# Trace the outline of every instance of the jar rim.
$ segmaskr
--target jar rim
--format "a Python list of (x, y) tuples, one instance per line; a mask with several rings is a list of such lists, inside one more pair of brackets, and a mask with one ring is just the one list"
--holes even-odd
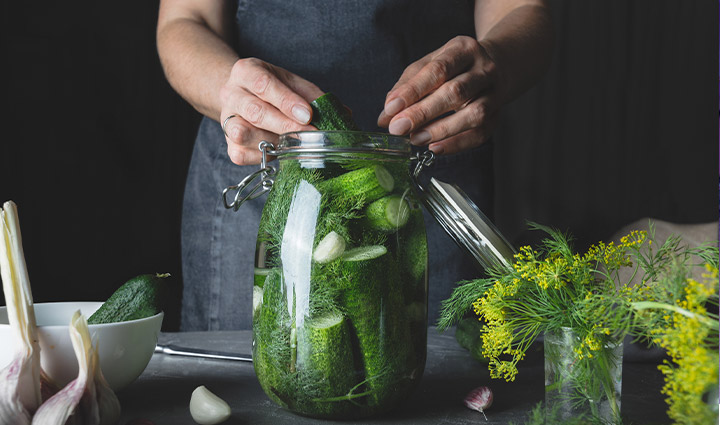
[(386, 133), (355, 131), (301, 131), (281, 134), (276, 148), (269, 153), (278, 157), (311, 154), (354, 153), (366, 153), (406, 157), (412, 154), (411, 144), (408, 137), (390, 135)]

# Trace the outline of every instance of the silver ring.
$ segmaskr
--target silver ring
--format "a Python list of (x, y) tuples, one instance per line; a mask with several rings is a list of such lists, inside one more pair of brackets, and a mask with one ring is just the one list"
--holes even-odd
[(225, 136), (229, 138), (229, 136), (226, 131), (226, 126), (228, 122), (231, 118), (236, 117), (236, 115), (235, 114), (231, 114), (226, 118), (225, 119), (222, 124), (222, 129)]

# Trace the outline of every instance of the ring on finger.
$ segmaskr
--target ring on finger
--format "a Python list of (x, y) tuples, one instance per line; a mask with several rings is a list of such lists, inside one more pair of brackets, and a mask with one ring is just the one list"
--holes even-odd
[(226, 131), (226, 126), (228, 122), (231, 118), (236, 117), (236, 115), (235, 114), (231, 114), (226, 118), (225, 119), (222, 124), (222, 129), (225, 136), (229, 138), (229, 136)]

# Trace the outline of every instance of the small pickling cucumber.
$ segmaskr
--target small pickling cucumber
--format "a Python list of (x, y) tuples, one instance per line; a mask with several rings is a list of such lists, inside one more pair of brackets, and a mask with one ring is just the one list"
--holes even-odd
[(399, 195), (391, 195), (378, 199), (366, 207), (366, 220), (370, 228), (380, 231), (388, 233), (394, 232), (403, 227), (407, 223), (410, 213), (410, 208), (408, 202)]
[(253, 327), (254, 332), (253, 353), (253, 365), (260, 382), (266, 393), (276, 402), (283, 406), (287, 406), (282, 389), (287, 379), (291, 357), (289, 336), (286, 327), (289, 317), (284, 289), (284, 285), (281, 268), (273, 268), (268, 275), (263, 286), (262, 302), (257, 311)]
[(149, 317), (159, 313), (162, 309), (166, 287), (166, 282), (171, 274), (143, 274), (129, 280), (116, 290), (100, 308), (88, 318), (88, 324), (96, 324), (120, 322)]
[(428, 250), (422, 210), (419, 207), (410, 209), (408, 223), (399, 234), (400, 244), (403, 248), (399, 254), (400, 262), (402, 267), (409, 272), (409, 276), (412, 280), (412, 284), (407, 285), (407, 289), (417, 294), (421, 294), (425, 291), (418, 291), (416, 285), (424, 285), (426, 270), (428, 259)]
[(348, 109), (343, 104), (338, 97), (331, 93), (326, 93), (310, 103), (313, 114), (310, 124), (314, 126), (319, 130), (324, 131), (359, 131), (360, 129), (354, 121)]
[(267, 268), (260, 268), (256, 267), (255, 269), (254, 267), (254, 286), (262, 288), (266, 279), (268, 274), (270, 273), (271, 269)]
[(384, 196), (393, 190), (394, 184), (394, 180), (392, 176), (385, 167), (379, 165), (375, 165), (351, 171), (325, 181), (319, 184), (319, 189), (333, 197), (344, 197), (354, 199), (362, 197), (365, 203), (372, 202)]
[(358, 349), (358, 359), (363, 367), (365, 377), (364, 386), (368, 396), (367, 403), (371, 406), (378, 406), (394, 394), (401, 394), (397, 387), (408, 373), (406, 369), (414, 366), (413, 350), (402, 296), (401, 280), (398, 276), (397, 266), (383, 245), (357, 247), (347, 251), (342, 258), (343, 288), (340, 302), (342, 310), (346, 312)]
[(489, 360), (482, 355), (483, 344), (481, 335), (484, 325), (475, 317), (466, 317), (458, 323), (456, 328), (455, 337), (460, 346), (468, 350), (474, 359), (486, 364)]
[(318, 399), (342, 396), (347, 394), (357, 382), (354, 367), (353, 353), (351, 339), (347, 321), (341, 313), (328, 313), (321, 316), (308, 320), (298, 332), (298, 370), (310, 370), (318, 373), (320, 393), (314, 395)]

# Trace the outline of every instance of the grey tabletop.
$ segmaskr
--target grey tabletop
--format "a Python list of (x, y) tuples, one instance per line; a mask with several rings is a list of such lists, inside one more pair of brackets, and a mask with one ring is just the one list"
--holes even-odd
[[(484, 423), (493, 424), (524, 423), (528, 413), (544, 396), (544, 374), (541, 343), (533, 346), (527, 358), (520, 364), (517, 379), (511, 383), (490, 379), (486, 366), (472, 359), (468, 352), (457, 344), (452, 330), (442, 333), (431, 327), (428, 332), (428, 354), (425, 372), (419, 388), (395, 411), (380, 417), (347, 422), (355, 424), (455, 424), (459, 425)], [(137, 419), (146, 419), (156, 424), (189, 425), (195, 424), (190, 414), (188, 405), (192, 391), (202, 384), (231, 405), (232, 417), (225, 424), (303, 424), (334, 423), (298, 416), (277, 406), (265, 396), (255, 376), (252, 364), (238, 361), (202, 359), (155, 353), (143, 374), (134, 382), (118, 394), (123, 410), (121, 425)], [(626, 361), (623, 366), (622, 410), (624, 419), (633, 424), (665, 424), (669, 422), (665, 414), (666, 406), (660, 393), (662, 378), (655, 362)], [(163, 333), (159, 337), (160, 343), (241, 353), (251, 353), (251, 331), (219, 331), (211, 332)], [(489, 386), (494, 391), (494, 403), (486, 412), (488, 421), (478, 412), (466, 408), (462, 401), (468, 392), (481, 385)]]

